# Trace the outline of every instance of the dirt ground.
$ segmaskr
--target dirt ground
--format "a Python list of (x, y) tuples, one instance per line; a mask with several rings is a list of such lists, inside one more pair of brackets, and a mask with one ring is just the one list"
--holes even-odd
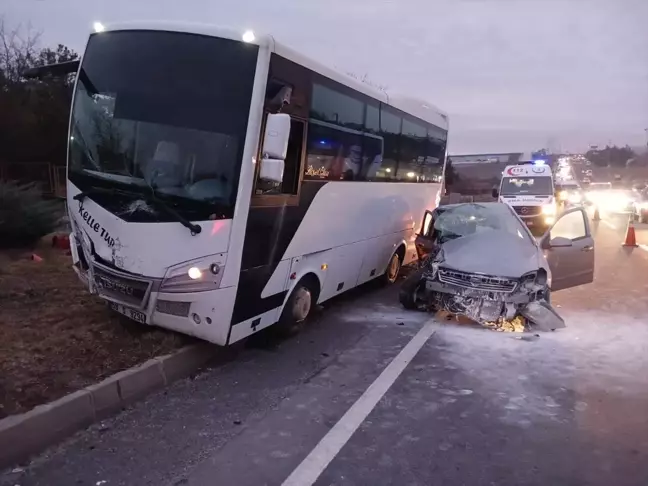
[(50, 247), (44, 242), (33, 251), (44, 259), (39, 262), (30, 260), (32, 251), (0, 251), (0, 418), (29, 410), (35, 406), (58, 398), (153, 357), (165, 354), (190, 342), (189, 338), (155, 328), (139, 325), (109, 311), (103, 302), (89, 294), (79, 281), (71, 266), (71, 257), (64, 251)]

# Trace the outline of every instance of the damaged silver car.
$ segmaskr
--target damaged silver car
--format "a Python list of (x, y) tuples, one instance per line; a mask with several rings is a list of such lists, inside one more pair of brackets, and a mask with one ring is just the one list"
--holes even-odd
[(453, 204), (441, 206), (425, 214), (420, 235), (415, 238), (420, 267), (406, 279), (400, 291), (400, 301), (404, 307), (434, 312), (443, 311), (455, 315), (461, 315), (481, 324), (493, 327), (498, 323), (522, 317), (527, 328), (550, 330), (565, 327), (564, 321), (551, 305), (551, 292), (593, 282), (594, 274), (594, 244), (587, 215), (583, 208), (574, 208), (563, 213), (543, 236), (536, 239), (509, 205), (503, 202)]

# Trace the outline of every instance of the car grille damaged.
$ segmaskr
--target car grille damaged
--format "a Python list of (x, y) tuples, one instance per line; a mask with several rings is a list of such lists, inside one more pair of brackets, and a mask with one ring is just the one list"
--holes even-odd
[(458, 271), (445, 269), (439, 269), (438, 274), (439, 281), (443, 283), (471, 289), (493, 292), (501, 292), (510, 293), (514, 291), (519, 282), (515, 279), (477, 274)]

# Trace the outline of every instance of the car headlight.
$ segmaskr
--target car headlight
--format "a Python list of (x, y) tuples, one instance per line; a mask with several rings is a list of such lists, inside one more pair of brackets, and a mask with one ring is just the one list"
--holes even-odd
[(198, 292), (219, 289), (225, 263), (225, 256), (221, 254), (205, 257), (180, 264), (169, 268), (166, 273), (160, 288), (160, 292), (177, 293)]
[(564, 201), (568, 199), (568, 195), (567, 191), (560, 191), (558, 195), (558, 199), (561, 201)]
[(555, 215), (556, 211), (556, 207), (555, 204), (547, 204), (542, 206), (542, 213), (545, 215)]
[(548, 282), (548, 278), (547, 274), (543, 269), (539, 269), (539, 270), (526, 273), (520, 279), (520, 288), (528, 290), (536, 290), (538, 286), (545, 286)]
[(535, 285), (537, 276), (537, 272), (533, 271), (523, 275), (520, 279), (520, 288), (528, 290), (532, 290)]

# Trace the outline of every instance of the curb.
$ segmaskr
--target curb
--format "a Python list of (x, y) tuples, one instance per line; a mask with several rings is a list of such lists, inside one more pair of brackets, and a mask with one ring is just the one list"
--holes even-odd
[(99, 420), (104, 419), (145, 396), (193, 373), (216, 356), (215, 349), (221, 349), (213, 345), (201, 343), (184, 347), (171, 354), (151, 359), (135, 367), (116, 373), (103, 381), (67, 395), (55, 401), (38, 406), (26, 413), (10, 416), (0, 420), (0, 470), (26, 460), (31, 456)]

